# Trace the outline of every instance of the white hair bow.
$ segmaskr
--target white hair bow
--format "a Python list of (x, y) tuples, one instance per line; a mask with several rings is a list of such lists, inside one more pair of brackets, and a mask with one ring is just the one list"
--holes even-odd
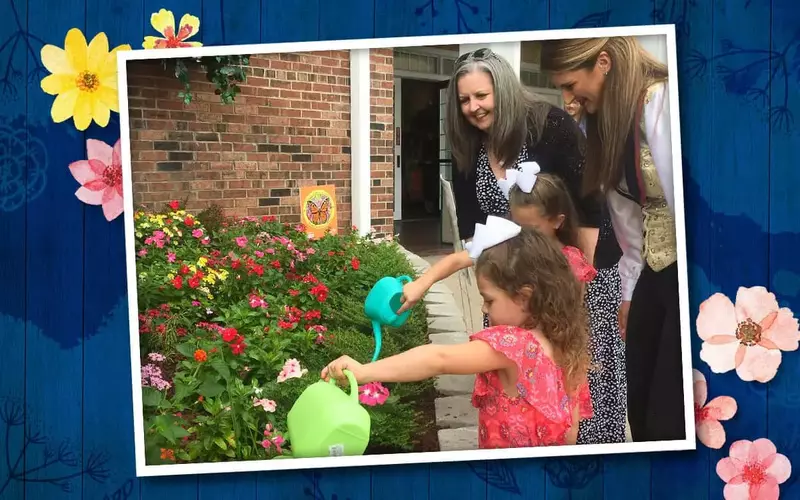
[(504, 218), (491, 215), (487, 217), (486, 224), (477, 223), (475, 229), (472, 241), (465, 244), (465, 247), (471, 259), (476, 260), (483, 251), (508, 240), (518, 235), (521, 231), (521, 227), (513, 222)]
[(526, 193), (530, 193), (534, 187), (540, 168), (537, 162), (524, 162), (519, 164), (521, 170), (511, 169), (506, 169), (506, 178), (498, 180), (498, 184), (507, 199), (509, 198), (510, 190), (515, 184), (519, 186), (522, 191)]

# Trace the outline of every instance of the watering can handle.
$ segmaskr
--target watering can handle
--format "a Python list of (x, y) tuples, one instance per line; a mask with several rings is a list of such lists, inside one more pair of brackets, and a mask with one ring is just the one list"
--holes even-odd
[(406, 275), (402, 275), (397, 278), (400, 282), (404, 281), (407, 283), (409, 283), (413, 281), (414, 280), (410, 277)]
[[(345, 369), (343, 372), (349, 380), (350, 386), (350, 396), (355, 402), (359, 402), (358, 399), (358, 385), (356, 380), (354, 376), (350, 371)], [(329, 383), (334, 384), (336, 383), (334, 378), (331, 377), (329, 380)]]

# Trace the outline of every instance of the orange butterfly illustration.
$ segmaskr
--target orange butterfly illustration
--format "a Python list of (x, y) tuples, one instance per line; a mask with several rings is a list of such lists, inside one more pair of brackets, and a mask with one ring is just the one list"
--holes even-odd
[(326, 197), (321, 203), (318, 203), (313, 200), (308, 200), (306, 204), (306, 218), (314, 225), (323, 225), (329, 221), (331, 213), (331, 199)]

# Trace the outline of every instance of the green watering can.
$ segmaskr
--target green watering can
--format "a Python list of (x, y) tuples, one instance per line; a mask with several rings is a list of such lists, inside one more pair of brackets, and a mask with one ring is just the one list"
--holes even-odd
[(321, 380), (307, 387), (293, 405), (287, 416), (287, 429), (290, 441), (291, 458), (310, 458), (330, 456), (355, 456), (364, 454), (370, 439), (371, 420), (367, 411), (358, 401), (358, 386), (355, 378), (350, 371), (344, 370), (350, 384), (350, 391), (349, 395), (337, 386), (335, 380), (331, 378), (328, 382)]
[(365, 315), (371, 320), (375, 339), (375, 348), (372, 360), (373, 363), (378, 359), (382, 344), (382, 326), (401, 327), (407, 320), (411, 312), (410, 310), (397, 314), (402, 305), (401, 301), (404, 284), (413, 281), (409, 276), (404, 275), (397, 277), (389, 276), (382, 278), (373, 286), (365, 300)]

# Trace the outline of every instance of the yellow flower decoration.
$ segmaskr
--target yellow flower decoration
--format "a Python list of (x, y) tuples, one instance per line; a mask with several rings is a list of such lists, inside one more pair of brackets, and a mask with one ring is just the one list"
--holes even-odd
[(41, 88), (48, 94), (56, 96), (51, 108), (51, 116), (55, 123), (61, 123), (72, 117), (76, 128), (81, 131), (86, 130), (93, 120), (101, 127), (107, 126), (110, 118), (110, 111), (119, 112), (116, 53), (122, 50), (132, 50), (129, 44), (120, 45), (109, 52), (109, 44), (105, 33), (98, 33), (87, 46), (86, 38), (79, 28), (73, 28), (66, 34), (64, 49), (49, 44), (44, 46), (41, 51), (42, 64), (52, 73), (41, 80)]
[(203, 45), (199, 42), (187, 42), (186, 40), (198, 33), (200, 23), (198, 17), (188, 14), (184, 14), (180, 21), (180, 25), (176, 28), (174, 15), (171, 11), (161, 8), (158, 12), (151, 15), (151, 24), (153, 28), (163, 35), (164, 38), (150, 36), (146, 36), (142, 45), (144, 49), (165, 48), (198, 47)]

